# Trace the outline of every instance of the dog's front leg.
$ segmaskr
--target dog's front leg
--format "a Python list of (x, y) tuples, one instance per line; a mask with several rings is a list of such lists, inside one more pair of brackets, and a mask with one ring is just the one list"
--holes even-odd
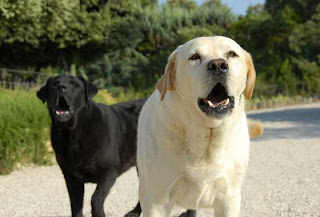
[(214, 200), (214, 216), (217, 217), (239, 217), (240, 212), (240, 208), (241, 196), (240, 192), (229, 195), (225, 195)]
[(72, 217), (81, 217), (83, 216), (82, 211), (83, 205), (84, 185), (85, 184), (79, 181), (78, 181), (66, 174), (64, 174), (67, 187), (69, 195), (71, 206), (72, 213)]
[(158, 202), (152, 197), (151, 196), (147, 196), (143, 199), (143, 203), (142, 201), (140, 201), (142, 210), (142, 216), (145, 217), (169, 217), (170, 214), (173, 207), (173, 206), (168, 203), (164, 203)]
[(105, 214), (103, 208), (104, 203), (105, 199), (111, 188), (115, 182), (118, 176), (119, 175), (117, 171), (113, 169), (109, 170), (106, 173), (97, 184), (97, 186), (91, 200), (92, 212), (92, 217), (105, 217)]

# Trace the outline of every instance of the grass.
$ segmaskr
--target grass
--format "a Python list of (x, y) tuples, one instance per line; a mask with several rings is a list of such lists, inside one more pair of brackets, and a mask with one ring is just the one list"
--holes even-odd
[(45, 164), (50, 163), (50, 158), (48, 154), (48, 148), (46, 145), (49, 135), (49, 119), (45, 105), (41, 103), (41, 101), (37, 99), (34, 92), (29, 92), (17, 90), (18, 91), (13, 91), (1, 89), (0, 92), (0, 133), (0, 174), (5, 174), (11, 171), (19, 164)]

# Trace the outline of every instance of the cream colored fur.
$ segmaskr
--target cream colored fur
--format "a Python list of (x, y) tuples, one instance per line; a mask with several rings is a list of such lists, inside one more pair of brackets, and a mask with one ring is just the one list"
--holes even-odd
[[(189, 209), (206, 208), (210, 207), (214, 209), (215, 217), (238, 217), (240, 212), (241, 188), (249, 157), (249, 137), (246, 116), (244, 109), (244, 98), (251, 99), (255, 78), (255, 72), (250, 55), (235, 42), (229, 38), (216, 36), (196, 38), (178, 47), (169, 58), (164, 77), (157, 83), (157, 88), (147, 101), (141, 112), (138, 127), (138, 138), (137, 157), (140, 183), (139, 190), (139, 196), (144, 217), (169, 217), (174, 205)], [(221, 119), (216, 119), (205, 115), (199, 108), (197, 103), (198, 97), (206, 97), (212, 89), (213, 75), (207, 72), (207, 64), (211, 59), (223, 58), (228, 62), (229, 68), (227, 83), (229, 94), (235, 97), (235, 105), (231, 114)], [(187, 59), (196, 52), (202, 55), (202, 61), (191, 61)], [(227, 58), (225, 54), (231, 50), (239, 55), (234, 58)]]

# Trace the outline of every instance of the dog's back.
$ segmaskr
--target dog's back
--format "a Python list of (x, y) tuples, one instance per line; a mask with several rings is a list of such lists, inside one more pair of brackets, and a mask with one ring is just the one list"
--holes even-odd
[(132, 117), (133, 118), (137, 118), (143, 106), (146, 101), (146, 99), (138, 99), (134, 100), (123, 102), (118, 103), (110, 106), (110, 108), (114, 110), (114, 112), (120, 115), (121, 116), (127, 116), (128, 118)]
[[(116, 132), (113, 136), (113, 140), (117, 140), (120, 145), (119, 150), (120, 158), (122, 166), (122, 173), (128, 169), (132, 166), (136, 165), (136, 152), (137, 130), (138, 120), (140, 112), (146, 100), (147, 99), (136, 99), (138, 100), (133, 100), (125, 102), (118, 103), (107, 107), (111, 110), (114, 115), (115, 119), (111, 121), (117, 128)], [(100, 107), (104, 107), (106, 110), (106, 106), (102, 104), (99, 104)]]

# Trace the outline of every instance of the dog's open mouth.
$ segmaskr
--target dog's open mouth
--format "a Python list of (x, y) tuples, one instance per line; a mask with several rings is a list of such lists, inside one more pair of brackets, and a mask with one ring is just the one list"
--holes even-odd
[(60, 116), (61, 117), (69, 115), (71, 113), (70, 108), (65, 98), (61, 96), (62, 97), (59, 97), (56, 109), (55, 111), (56, 115)]
[(226, 88), (220, 83), (217, 83), (212, 90), (209, 95), (205, 98), (199, 98), (198, 101), (199, 108), (207, 115), (210, 116), (216, 116), (220, 117), (222, 115), (226, 114), (231, 111), (231, 110), (234, 106), (234, 97), (228, 95)]

